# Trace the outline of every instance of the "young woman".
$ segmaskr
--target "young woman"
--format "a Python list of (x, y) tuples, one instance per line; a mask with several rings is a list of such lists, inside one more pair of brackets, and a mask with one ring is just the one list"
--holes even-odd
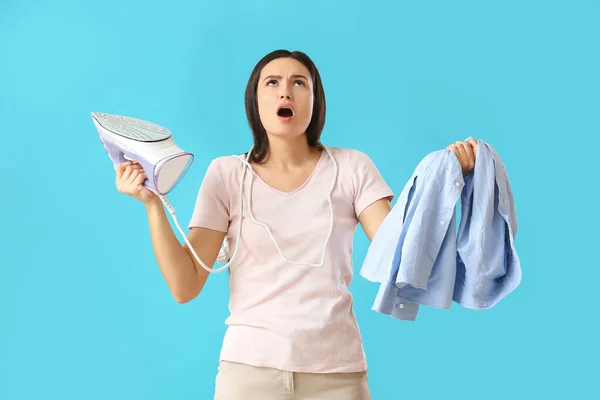
[[(189, 240), (196, 253), (207, 267), (214, 264), (225, 237), (229, 238), (229, 249), (238, 249), (230, 266), (230, 311), (216, 381), (215, 399), (305, 399), (370, 400), (366, 361), (361, 337), (353, 309), (353, 299), (348, 287), (353, 276), (352, 253), (354, 232), (359, 222), (370, 241), (391, 208), (390, 203), (394, 195), (368, 156), (356, 150), (324, 147), (319, 140), (325, 121), (325, 97), (319, 71), (305, 53), (277, 50), (262, 58), (251, 73), (245, 93), (246, 114), (254, 137), (254, 147), (242, 159), (233, 156), (219, 157), (211, 162), (200, 188), (190, 224)], [(155, 256), (171, 293), (180, 304), (194, 299), (202, 289), (209, 274), (197, 261), (186, 244), (181, 245), (172, 229), (160, 199), (141, 185), (146, 176), (138, 163), (126, 162), (117, 168), (116, 184), (119, 191), (140, 200), (146, 206)], [(472, 143), (458, 142), (448, 147), (459, 157), (465, 175), (473, 171), (475, 156)], [(243, 177), (243, 201), (240, 208), (240, 184)], [(241, 220), (241, 237), (236, 237)]]

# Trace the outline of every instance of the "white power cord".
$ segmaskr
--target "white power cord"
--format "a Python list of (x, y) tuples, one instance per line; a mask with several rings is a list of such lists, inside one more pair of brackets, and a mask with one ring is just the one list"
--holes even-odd
[[(338, 166), (334, 158), (329, 149), (325, 146), (325, 150), (332, 161), (334, 168), (334, 176), (329, 190), (327, 199), (329, 204), (330, 214), (330, 225), (327, 237), (325, 241), (320, 263), (318, 264), (301, 262), (290, 260), (288, 256), (283, 252), (272, 233), (271, 229), (264, 223), (257, 220), (252, 213), (251, 204), (251, 194), (254, 180), (252, 176), (253, 170), (251, 165), (248, 161), (252, 148), (247, 154), (246, 158), (239, 156), (234, 156), (242, 162), (242, 174), (240, 179), (239, 192), (239, 201), (240, 207), (238, 220), (237, 239), (235, 248), (233, 254), (226, 264), (220, 268), (214, 269), (209, 267), (202, 261), (193, 248), (178, 222), (174, 209), (163, 194), (158, 196), (174, 219), (175, 224), (198, 263), (207, 271), (211, 273), (216, 273), (225, 270), (233, 262), (239, 248), (239, 244), (241, 240), (241, 236), (243, 201), (243, 185), (246, 172), (249, 168), (251, 172), (251, 178), (249, 190), (247, 195), (248, 205), (248, 212), (253, 222), (260, 226), (264, 227), (275, 245), (281, 257), (289, 263), (293, 265), (301, 265), (315, 267), (320, 267), (324, 265), (325, 256), (327, 247), (332, 234), (333, 226), (333, 216), (332, 193), (335, 187), (338, 173)], [(218, 261), (224, 261), (228, 259), (229, 245), (228, 246), (229, 238), (225, 237), (224, 245), (221, 249), (219, 253)]]

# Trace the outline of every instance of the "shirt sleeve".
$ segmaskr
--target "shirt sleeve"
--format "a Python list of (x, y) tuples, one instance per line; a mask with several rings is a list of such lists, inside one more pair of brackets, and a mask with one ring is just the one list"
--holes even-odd
[(200, 227), (219, 231), (223, 232), (227, 232), (229, 225), (229, 200), (217, 160), (213, 160), (208, 167), (198, 192), (192, 216), (188, 226), (190, 229), (194, 227)]
[(394, 198), (394, 194), (381, 175), (379, 171), (373, 162), (366, 154), (353, 149), (351, 159), (352, 167), (355, 172), (354, 181), (355, 190), (354, 197), (354, 203), (355, 213), (358, 218), (363, 211), (370, 205), (379, 199), (386, 198), (391, 202)]

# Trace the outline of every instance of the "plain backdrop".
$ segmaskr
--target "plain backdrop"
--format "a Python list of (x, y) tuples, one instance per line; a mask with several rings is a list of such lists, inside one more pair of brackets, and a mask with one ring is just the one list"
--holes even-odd
[(0, 0), (0, 400), (58, 399), (63, 400), (212, 399), (228, 299), (227, 273), (212, 275), (199, 298), (182, 306), (173, 300), (153, 256), (144, 206), (115, 190), (114, 171), (91, 120), (92, 110), (146, 119), (170, 128), (179, 147), (196, 155), (189, 173), (168, 197), (186, 228), (203, 174), (212, 158), (245, 152), (252, 142), (244, 111), (243, 92), (252, 67), (263, 55), (278, 48), (306, 51), (321, 71), (327, 98), (327, 121), (322, 138), (326, 145), (357, 148), (370, 156), (397, 195), (425, 154), (472, 135), (494, 145), (506, 165), (515, 196), (519, 226), (516, 243), (523, 270), (523, 284), (490, 311), (470, 311), (455, 304), (448, 311), (422, 308), (415, 322), (398, 321), (370, 310), (378, 287), (357, 275), (369, 242), (360, 228), (356, 234), (352, 293), (369, 363), (373, 399), (573, 399), (593, 397), (598, 375), (599, 340), (597, 287), (600, 277), (598, 192), (600, 116), (600, 4), (596, 1), (300, 1), (44, 1)]

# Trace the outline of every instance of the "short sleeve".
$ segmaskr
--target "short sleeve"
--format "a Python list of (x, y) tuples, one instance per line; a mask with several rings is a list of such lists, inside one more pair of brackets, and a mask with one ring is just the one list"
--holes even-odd
[(394, 198), (394, 194), (383, 178), (379, 171), (371, 159), (366, 154), (353, 149), (351, 158), (352, 168), (354, 172), (354, 204), (355, 212), (357, 217), (370, 205), (379, 199), (386, 198), (391, 202)]
[(229, 200), (217, 160), (213, 160), (208, 167), (198, 192), (192, 216), (188, 228), (199, 227), (220, 231), (227, 232), (229, 225)]

